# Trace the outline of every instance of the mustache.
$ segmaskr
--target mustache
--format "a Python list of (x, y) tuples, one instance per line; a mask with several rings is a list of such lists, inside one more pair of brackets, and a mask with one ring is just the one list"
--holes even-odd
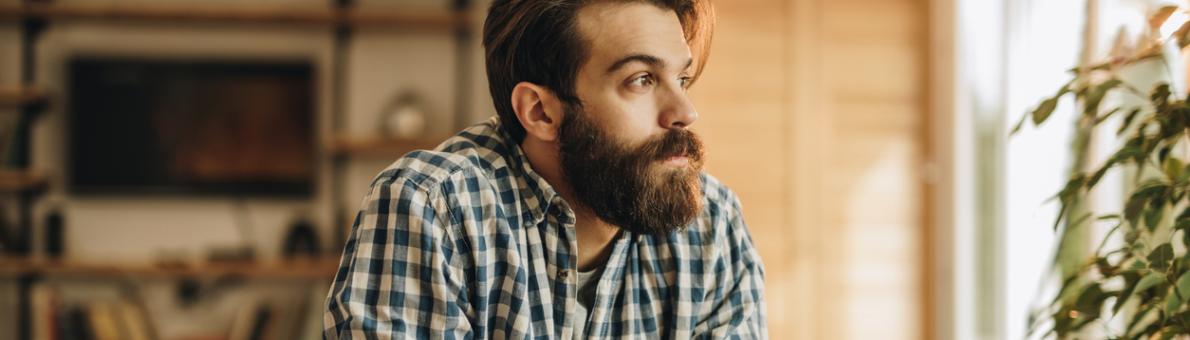
[(672, 157), (685, 157), (696, 163), (701, 162), (703, 154), (703, 145), (700, 138), (692, 131), (682, 128), (674, 128), (657, 137), (646, 142), (638, 149), (638, 154), (649, 158), (652, 160), (663, 160)]

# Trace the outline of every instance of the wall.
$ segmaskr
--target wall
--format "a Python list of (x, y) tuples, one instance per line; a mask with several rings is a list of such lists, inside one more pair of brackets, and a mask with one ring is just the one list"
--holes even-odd
[(734, 189), (741, 198), (747, 220), (765, 263), (770, 332), (774, 338), (843, 338), (918, 339), (928, 337), (926, 264), (929, 235), (926, 223), (927, 124), (926, 89), (927, 9), (925, 1), (909, 0), (735, 0), (716, 2), (719, 20), (708, 70), (693, 91), (702, 119), (695, 127), (707, 138), (710, 171)]

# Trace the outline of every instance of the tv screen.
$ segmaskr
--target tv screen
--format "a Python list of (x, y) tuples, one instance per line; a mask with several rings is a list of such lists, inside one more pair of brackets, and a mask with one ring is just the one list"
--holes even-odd
[(211, 60), (197, 61), (89, 57), (72, 59), (69, 64), (69, 136), (70, 186), (73, 193), (120, 194), (147, 193), (306, 196), (310, 194), (315, 173), (314, 84), (312, 66), (307, 62)]

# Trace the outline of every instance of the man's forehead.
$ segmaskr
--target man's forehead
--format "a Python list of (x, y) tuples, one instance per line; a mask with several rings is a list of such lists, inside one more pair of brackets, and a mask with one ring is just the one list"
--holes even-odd
[(578, 14), (579, 31), (589, 48), (589, 62), (609, 63), (624, 56), (635, 55), (649, 55), (679, 66), (685, 66), (690, 58), (690, 50), (685, 40), (681, 25), (675, 13), (671, 10), (640, 2), (617, 3), (611, 2), (603, 2), (584, 7)]

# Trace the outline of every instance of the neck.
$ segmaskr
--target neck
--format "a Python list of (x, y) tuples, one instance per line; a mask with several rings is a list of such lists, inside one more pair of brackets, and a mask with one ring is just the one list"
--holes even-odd
[(573, 210), (576, 219), (575, 232), (578, 249), (577, 270), (582, 271), (587, 271), (604, 266), (611, 252), (612, 244), (621, 229), (616, 226), (608, 223), (599, 218), (590, 208), (577, 199), (572, 188), (566, 180), (561, 168), (557, 144), (546, 142), (527, 136), (520, 145), (533, 170), (541, 176), (557, 191)]

